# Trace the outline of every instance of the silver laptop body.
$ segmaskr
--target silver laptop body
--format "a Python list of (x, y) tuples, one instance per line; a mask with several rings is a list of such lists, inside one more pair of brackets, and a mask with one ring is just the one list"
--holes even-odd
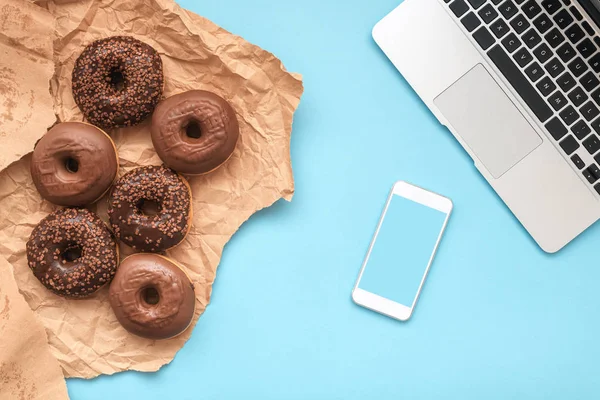
[(373, 38), (442, 124), (447, 127), (472, 158), (477, 168), (543, 250), (550, 253), (560, 250), (600, 217), (600, 41), (600, 34), (591, 11), (591, 0), (406, 0), (373, 28)]

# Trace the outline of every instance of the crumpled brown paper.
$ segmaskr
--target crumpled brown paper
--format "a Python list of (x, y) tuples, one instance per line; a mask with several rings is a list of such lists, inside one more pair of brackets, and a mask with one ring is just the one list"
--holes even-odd
[(46, 334), (43, 327), (20, 294), (13, 273), (13, 268), (4, 258), (0, 257), (0, 338), (0, 399), (21, 399), (36, 400), (51, 399), (55, 400), (68, 399), (68, 393), (62, 371), (58, 363), (49, 350)]
[(29, 152), (41, 134), (54, 123), (53, 100), (48, 90), (48, 82), (54, 73), (53, 54), (53, 41), (55, 33), (54, 25), (55, 19), (48, 11), (22, 0), (0, 0), (0, 150), (0, 171)]
[[(185, 266), (196, 287), (196, 318), (204, 311), (210, 299), (211, 289), (224, 245), (236, 231), (252, 214), (281, 198), (292, 199), (293, 181), (289, 150), (292, 118), (303, 90), (300, 77), (286, 72), (280, 61), (271, 54), (229, 33), (205, 19), (183, 9), (170, 0), (88, 0), (75, 3), (43, 2), (56, 18), (58, 39), (54, 45), (55, 74), (51, 83), (55, 111), (60, 121), (83, 120), (71, 94), (71, 72), (75, 60), (86, 44), (100, 38), (121, 34), (133, 36), (153, 46), (162, 55), (165, 75), (165, 96), (192, 89), (214, 91), (232, 103), (240, 121), (241, 137), (233, 156), (223, 167), (208, 175), (189, 179), (193, 194), (194, 217), (192, 230), (184, 242), (168, 254)], [(191, 328), (179, 337), (165, 341), (146, 340), (127, 333), (118, 323), (109, 305), (106, 287), (91, 299), (67, 300), (51, 294), (33, 276), (26, 264), (25, 244), (34, 226), (55, 207), (40, 198), (29, 177), (29, 156), (0, 173), (0, 253), (14, 266), (16, 279), (23, 295), (47, 330), (51, 349), (68, 377), (92, 377), (126, 370), (155, 371), (171, 360), (191, 334)], [(140, 126), (110, 132), (118, 148), (121, 164), (121, 174), (139, 165), (161, 164), (151, 144), (148, 121)], [(98, 212), (105, 218), (106, 201), (100, 200)]]

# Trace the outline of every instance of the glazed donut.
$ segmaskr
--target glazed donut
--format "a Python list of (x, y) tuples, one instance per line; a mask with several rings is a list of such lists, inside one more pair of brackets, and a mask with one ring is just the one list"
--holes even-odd
[(182, 268), (173, 261), (165, 257), (151, 254), (134, 254), (123, 260), (115, 277), (110, 286), (109, 293), (110, 304), (120, 324), (129, 332), (148, 339), (167, 339), (178, 335), (185, 331), (193, 320), (195, 309), (195, 297), (193, 284)]
[(95, 41), (86, 47), (76, 61), (72, 74), (72, 89), (74, 99), (88, 121), (96, 125), (106, 129), (136, 125), (148, 117), (162, 97), (163, 85), (163, 76), (162, 61), (158, 53), (150, 46), (132, 37), (124, 36), (116, 36)]
[(64, 297), (79, 298), (88, 296), (95, 292), (112, 279), (117, 269), (118, 263), (118, 250), (117, 245), (109, 230), (97, 215), (86, 209), (74, 208), (65, 208), (53, 212), (45, 218), (34, 228), (26, 245), (28, 264), (36, 278), (47, 288), (56, 294)]
[(117, 175), (119, 164), (116, 148), (111, 138), (101, 130), (91, 125), (78, 122), (59, 123), (48, 131), (37, 143), (31, 159), (30, 169), (33, 181), (38, 191), (43, 198), (55, 204), (63, 206), (82, 206), (95, 202), (107, 192)]
[(181, 173), (195, 175), (207, 173), (219, 167), (232, 155), (239, 137), (239, 126), (235, 112), (227, 101), (215, 94), (207, 91), (194, 90), (172, 96), (161, 102), (157, 107), (152, 118), (151, 134), (154, 147), (162, 161), (169, 167)]
[(117, 238), (132, 248), (146, 252), (162, 252), (179, 244), (186, 236), (191, 226), (192, 209), (191, 200), (191, 190), (186, 180), (171, 169), (161, 166), (147, 166), (135, 169), (121, 177), (112, 188), (109, 198), (108, 212), (110, 223)]

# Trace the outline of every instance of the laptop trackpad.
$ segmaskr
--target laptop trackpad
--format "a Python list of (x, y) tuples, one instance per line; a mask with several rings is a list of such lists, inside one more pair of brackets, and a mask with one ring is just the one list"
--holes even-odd
[(541, 139), (533, 128), (513, 103), (481, 64), (479, 64), (434, 100), (435, 104), (455, 130), (494, 178), (498, 178), (511, 168), (542, 143)]

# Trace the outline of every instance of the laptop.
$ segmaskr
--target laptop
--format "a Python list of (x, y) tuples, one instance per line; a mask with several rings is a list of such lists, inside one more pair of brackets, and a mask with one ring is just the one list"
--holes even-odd
[(548, 253), (557, 252), (600, 218), (600, 0), (406, 0), (373, 28), (373, 38), (442, 124), (447, 127), (472, 158), (477, 168), (541, 248)]

